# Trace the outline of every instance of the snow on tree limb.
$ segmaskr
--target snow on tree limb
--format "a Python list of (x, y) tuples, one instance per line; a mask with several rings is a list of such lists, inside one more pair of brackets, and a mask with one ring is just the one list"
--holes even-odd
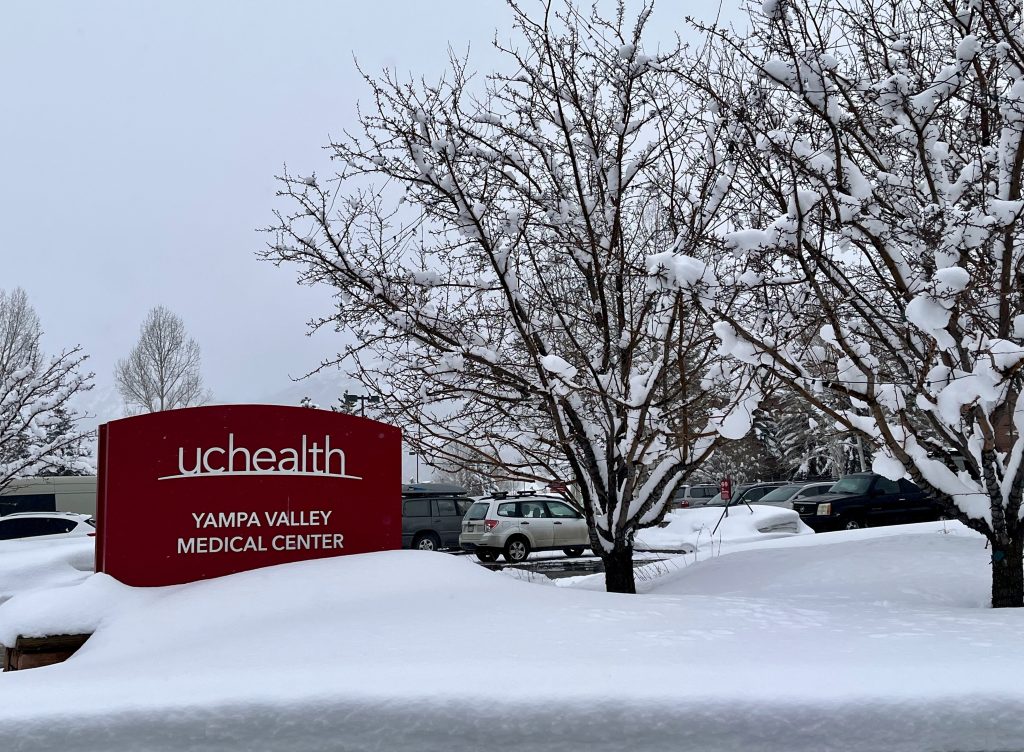
[[(659, 521), (673, 492), (721, 442), (715, 421), (745, 401), (749, 381), (705, 378), (719, 359), (708, 316), (673, 284), (661, 284), (658, 258), (671, 265), (670, 251), (712, 266), (720, 245), (714, 234), (735, 168), (727, 156), (717, 118), (689, 97), (676, 71), (688, 63), (683, 49), (645, 52), (646, 5), (630, 28), (623, 10), (610, 20), (561, 2), (536, 19), (514, 2), (515, 43), (497, 45), (510, 65), (475, 83), (467, 61), (453, 58), (447, 77), (436, 83), (398, 80), (391, 72), (366, 77), (373, 101), (361, 111), (360, 131), (329, 146), (341, 170), (332, 182), (282, 175), (280, 193), (290, 208), (278, 216), (266, 257), (299, 265), (305, 282), (329, 284), (338, 290), (338, 308), (317, 323), (354, 332), (359, 343), (330, 361), (352, 369), (367, 388), (385, 396), (381, 414), (403, 426), (417, 425), (417, 449), (446, 463), (491, 467), (497, 478), (573, 480), (592, 531), (594, 546), (609, 556), (630, 551), (636, 530)], [(619, 569), (615, 588), (632, 589), (632, 572)], [(402, 193), (396, 201), (383, 186)]]

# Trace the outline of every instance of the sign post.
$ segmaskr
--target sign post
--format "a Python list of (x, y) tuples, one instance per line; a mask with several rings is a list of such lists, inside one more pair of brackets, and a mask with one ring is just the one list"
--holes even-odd
[(731, 501), (731, 479), (728, 477), (724, 477), (720, 482), (720, 491), (723, 501)]
[(395, 427), (359, 417), (299, 407), (248, 405), (224, 405), (172, 410), (113, 421), (100, 427), (96, 568), (131, 586), (158, 586), (188, 582), (291, 561), (401, 548), (401, 432)]

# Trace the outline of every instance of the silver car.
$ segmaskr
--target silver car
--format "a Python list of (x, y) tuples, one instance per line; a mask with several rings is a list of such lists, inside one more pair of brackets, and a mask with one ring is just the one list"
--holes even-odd
[(560, 498), (536, 495), (512, 497), (497, 494), (473, 503), (464, 518), (459, 542), (462, 549), (474, 553), (482, 562), (494, 562), (500, 553), (509, 562), (515, 563), (525, 561), (532, 551), (561, 550), (569, 557), (581, 556), (590, 543), (588, 528), (583, 514)]

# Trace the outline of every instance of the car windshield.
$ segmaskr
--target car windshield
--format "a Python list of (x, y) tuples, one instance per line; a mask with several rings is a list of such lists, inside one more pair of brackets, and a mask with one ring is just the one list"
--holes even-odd
[(784, 501), (789, 499), (794, 496), (801, 487), (800, 485), (787, 485), (775, 489), (764, 495), (760, 500), (762, 502), (767, 502)]
[(473, 520), (485, 519), (489, 506), (490, 506), (488, 502), (477, 502), (472, 505), (466, 515), (466, 519)]
[(861, 494), (867, 491), (871, 482), (871, 476), (867, 475), (854, 475), (842, 478), (829, 489), (828, 493), (840, 493)]

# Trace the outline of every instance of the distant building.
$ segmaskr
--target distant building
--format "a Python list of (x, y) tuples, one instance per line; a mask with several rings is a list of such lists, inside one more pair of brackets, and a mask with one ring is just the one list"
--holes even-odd
[(50, 476), (14, 479), (6, 488), (0, 490), (0, 516), (17, 512), (40, 511), (64, 511), (96, 515), (97, 476)]

